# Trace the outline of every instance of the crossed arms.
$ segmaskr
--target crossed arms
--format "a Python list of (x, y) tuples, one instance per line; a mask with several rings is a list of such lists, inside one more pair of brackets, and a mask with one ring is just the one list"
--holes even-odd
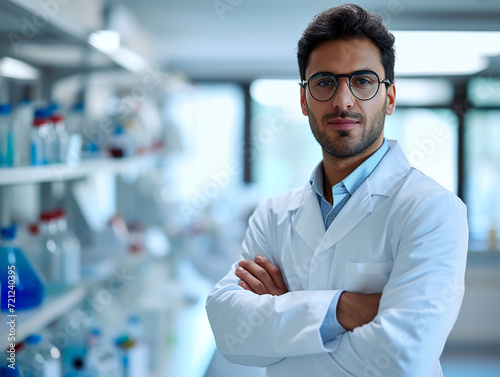
[[(273, 265), (268, 259), (263, 256), (257, 255), (254, 260), (246, 260), (240, 261), (235, 273), (240, 279), (239, 286), (246, 290), (250, 291), (259, 295), (270, 294), (275, 296), (279, 296), (288, 292), (287, 288), (279, 268)], [(341, 294), (337, 307), (337, 320), (344, 329), (351, 331), (355, 328), (371, 322), (377, 314), (381, 293), (367, 294), (362, 294), (344, 291)]]

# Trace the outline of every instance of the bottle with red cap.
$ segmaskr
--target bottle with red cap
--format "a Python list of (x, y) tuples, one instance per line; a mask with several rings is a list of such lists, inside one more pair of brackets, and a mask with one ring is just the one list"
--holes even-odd
[(68, 140), (69, 136), (66, 130), (65, 121), (63, 114), (59, 112), (54, 112), (51, 117), (51, 120), (54, 126), (55, 132), (54, 153), (55, 161), (53, 162), (60, 163), (65, 163), (67, 159), (68, 145)]
[(81, 277), (81, 272), (80, 268), (81, 258), (81, 245), (80, 241), (68, 226), (66, 213), (63, 209), (57, 210), (58, 216), (57, 221), (59, 238), (63, 253), (63, 278), (64, 284), (71, 285), (79, 284)]
[(50, 113), (50, 120), (53, 126), (54, 132), (54, 137), (52, 145), (53, 160), (50, 162), (55, 163), (65, 163), (67, 158), (68, 142), (69, 135), (66, 129), (65, 118), (59, 107), (58, 103), (52, 103), (47, 108)]
[(24, 226), (18, 226), (18, 242), (23, 251), (25, 255), (32, 264), (39, 268), (40, 262), (40, 228), (39, 223), (31, 223)]
[(76, 236), (68, 229), (65, 212), (59, 209), (46, 211), (41, 214), (41, 258), (41, 269), (44, 274), (48, 284), (52, 287), (57, 288), (62, 288), (75, 285), (80, 282), (80, 242)]
[(63, 265), (62, 267), (63, 252), (58, 233), (58, 213), (53, 210), (42, 212), (40, 216), (41, 223), (40, 226), (40, 240), (41, 244), (40, 257), (40, 268), (47, 282), (47, 287), (60, 285), (63, 281)]

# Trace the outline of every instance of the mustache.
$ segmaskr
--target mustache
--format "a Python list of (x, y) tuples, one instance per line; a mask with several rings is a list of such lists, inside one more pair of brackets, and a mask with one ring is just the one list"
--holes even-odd
[(347, 118), (354, 119), (360, 121), (364, 121), (365, 119), (363, 115), (361, 114), (350, 111), (342, 110), (338, 110), (331, 113), (327, 114), (322, 117), (322, 122), (327, 122), (332, 119), (337, 118)]

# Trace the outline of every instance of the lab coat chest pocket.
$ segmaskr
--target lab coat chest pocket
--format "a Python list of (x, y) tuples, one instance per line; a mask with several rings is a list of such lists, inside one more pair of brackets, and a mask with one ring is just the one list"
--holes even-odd
[(383, 289), (388, 280), (393, 265), (392, 261), (373, 263), (364, 263), (345, 261), (345, 289), (348, 291), (367, 294), (382, 292)]

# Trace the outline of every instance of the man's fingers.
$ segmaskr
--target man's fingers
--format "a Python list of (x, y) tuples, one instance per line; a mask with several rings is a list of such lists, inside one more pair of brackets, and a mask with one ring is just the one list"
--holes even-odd
[(255, 262), (260, 266), (265, 269), (273, 281), (274, 285), (273, 289), (276, 289), (276, 294), (280, 295), (281, 294), (288, 292), (288, 290), (285, 283), (281, 272), (279, 268), (273, 264), (268, 259), (263, 256), (259, 255), (255, 257)]
[(287, 288), (279, 268), (274, 266), (267, 258), (260, 256), (256, 256), (255, 261), (249, 260), (244, 260), (239, 262), (239, 267), (236, 271), (236, 275), (249, 286), (251, 290), (258, 294), (265, 294), (280, 295), (289, 292)]
[[(247, 263), (242, 264), (240, 261), (240, 266), (236, 268), (236, 275), (245, 283), (249, 286), (250, 290), (260, 295), (271, 293), (267, 289), (265, 285), (262, 281), (255, 277), (255, 272), (251, 271), (252, 266)], [(250, 261), (255, 265), (257, 265), (254, 262)], [(250, 268), (246, 267), (249, 266)], [(270, 277), (269, 278), (270, 281)]]
[(237, 284), (245, 290), (252, 291), (253, 293), (253, 291), (250, 287), (245, 281), (241, 280), (239, 280), (241, 281)]

